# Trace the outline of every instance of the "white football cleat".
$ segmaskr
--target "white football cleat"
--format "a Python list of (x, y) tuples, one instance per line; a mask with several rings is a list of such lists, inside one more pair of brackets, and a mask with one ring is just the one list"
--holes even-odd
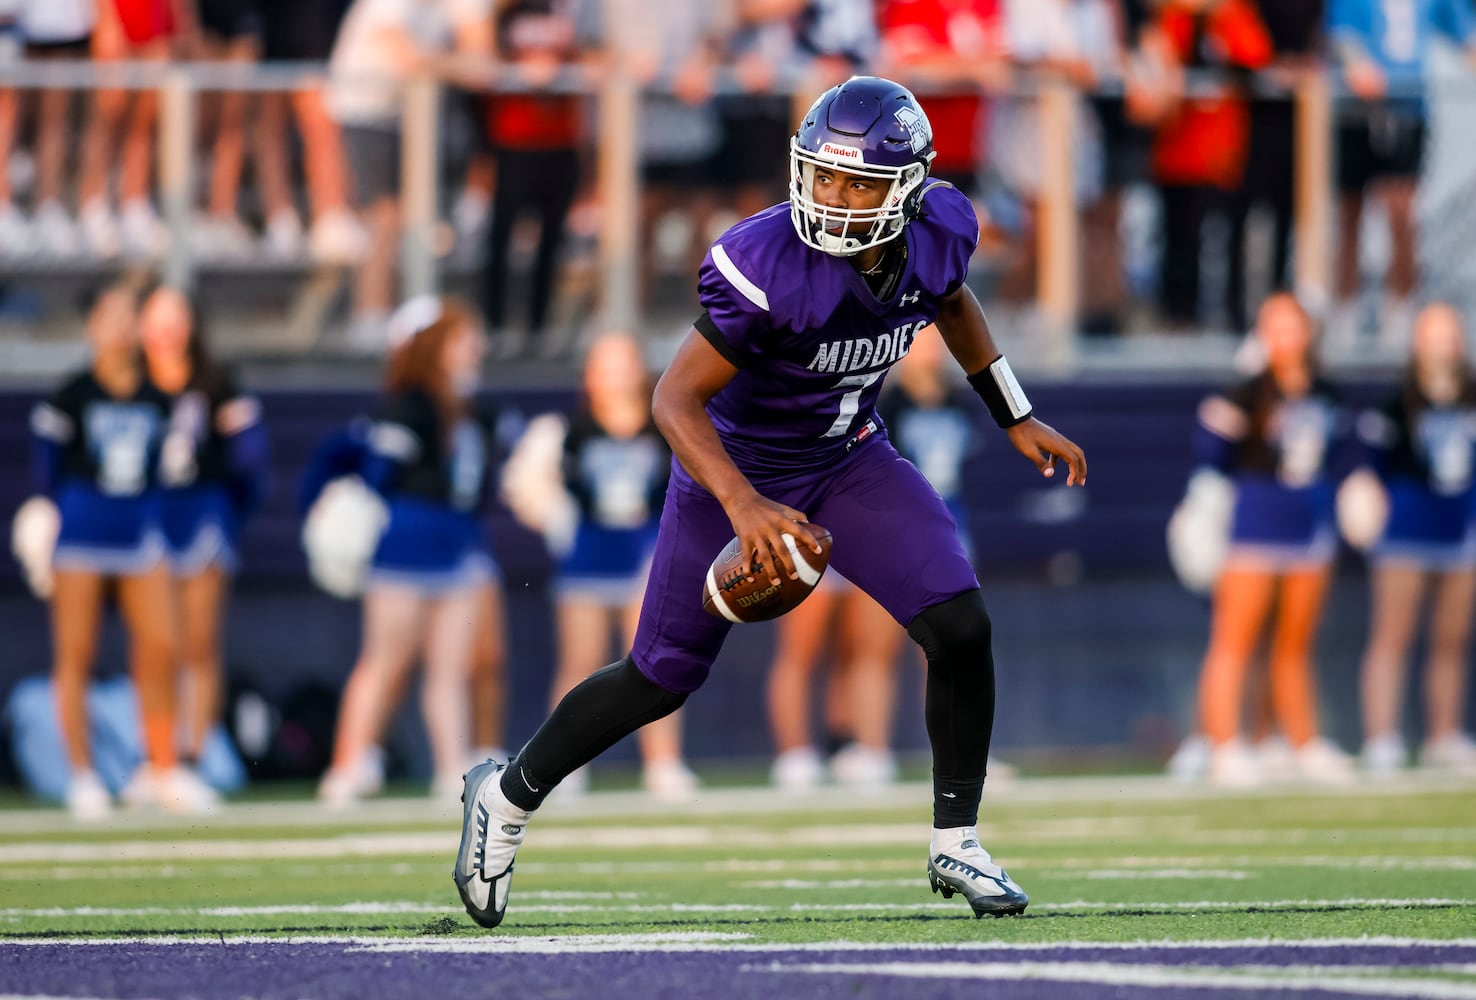
[(945, 899), (950, 898), (957, 892), (964, 895), (976, 917), (1018, 915), (1026, 909), (1030, 899), (979, 844), (975, 827), (933, 829), (927, 870), (932, 891), (942, 893)]
[(1395, 776), (1402, 772), (1407, 763), (1408, 751), (1401, 737), (1395, 732), (1389, 732), (1367, 739), (1361, 751), (1361, 761), (1364, 772), (1374, 777), (1383, 778)]
[(1462, 772), (1476, 772), (1476, 742), (1467, 732), (1455, 731), (1436, 739), (1426, 741), (1421, 748), (1420, 761), (1422, 767)]
[(822, 784), (825, 776), (824, 762), (814, 747), (806, 745), (781, 752), (776, 757), (771, 768), (771, 782), (780, 790), (785, 792), (800, 793), (811, 790)]
[(66, 806), (72, 818), (81, 821), (90, 822), (104, 819), (112, 813), (112, 799), (96, 772), (89, 769), (72, 773), (68, 782), (65, 799)]
[(529, 813), (514, 806), (501, 791), (500, 780), (504, 765), (490, 759), (470, 770), (464, 777), (462, 834), (453, 879), (466, 910), (476, 923), (489, 929), (499, 926), (505, 914), (516, 852), (524, 839)]
[(643, 768), (642, 781), (644, 788), (649, 795), (662, 802), (675, 802), (688, 801), (695, 796), (700, 786), (700, 782), (695, 773), (679, 758), (671, 758), (646, 764)]

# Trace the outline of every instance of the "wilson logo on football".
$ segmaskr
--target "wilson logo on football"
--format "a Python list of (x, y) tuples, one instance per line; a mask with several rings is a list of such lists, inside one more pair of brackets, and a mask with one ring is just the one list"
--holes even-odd
[(825, 142), (819, 149), (819, 154), (845, 161), (864, 162), (862, 150), (854, 147)]

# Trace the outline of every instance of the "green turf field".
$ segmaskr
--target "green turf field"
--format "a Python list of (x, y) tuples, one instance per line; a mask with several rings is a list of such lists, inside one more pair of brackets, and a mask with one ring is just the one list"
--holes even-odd
[[(962, 901), (930, 895), (924, 874), (929, 794), (920, 784), (861, 798), (835, 790), (793, 799), (762, 789), (709, 790), (689, 806), (658, 806), (634, 793), (597, 794), (574, 806), (550, 806), (535, 819), (518, 862), (509, 915), (498, 936), (678, 932), (734, 933), (749, 942), (918, 941), (1085, 942), (1342, 938), (1370, 935), (1431, 940), (1476, 937), (1476, 786), (1427, 781), (1335, 792), (1295, 789), (1245, 797), (1216, 794), (1142, 778), (1027, 780), (986, 797), (981, 839), (1033, 899), (1026, 918), (975, 922)], [(460, 911), (449, 873), (459, 833), (460, 807), (401, 797), (330, 815), (307, 803), (240, 803), (202, 821), (126, 815), (98, 827), (79, 828), (58, 811), (14, 810), (0, 814), (0, 938), (267, 933), (486, 937)]]

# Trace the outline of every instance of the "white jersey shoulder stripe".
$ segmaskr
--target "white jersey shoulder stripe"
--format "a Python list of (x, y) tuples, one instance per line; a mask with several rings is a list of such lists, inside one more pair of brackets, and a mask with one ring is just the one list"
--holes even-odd
[(741, 272), (728, 254), (722, 244), (714, 244), (712, 248), (712, 258), (720, 273), (741, 293), (751, 302), (766, 311), (769, 311), (769, 303), (766, 293)]

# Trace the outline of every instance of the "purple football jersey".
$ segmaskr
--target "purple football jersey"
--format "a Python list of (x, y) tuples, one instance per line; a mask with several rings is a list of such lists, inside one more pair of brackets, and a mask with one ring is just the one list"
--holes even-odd
[[(737, 223), (712, 246), (699, 272), (699, 298), (708, 315), (698, 328), (740, 372), (706, 407), (724, 446), (739, 469), (754, 482), (771, 482), (828, 469), (844, 455), (852, 438), (876, 418), (874, 409), (887, 370), (907, 353), (916, 334), (936, 318), (941, 299), (961, 286), (978, 239), (977, 218), (969, 199), (950, 185), (935, 181), (924, 193), (921, 214), (902, 231), (908, 257), (892, 298), (880, 302), (849, 260), (809, 248), (794, 231), (787, 202)], [(678, 463), (677, 476), (688, 478)]]

